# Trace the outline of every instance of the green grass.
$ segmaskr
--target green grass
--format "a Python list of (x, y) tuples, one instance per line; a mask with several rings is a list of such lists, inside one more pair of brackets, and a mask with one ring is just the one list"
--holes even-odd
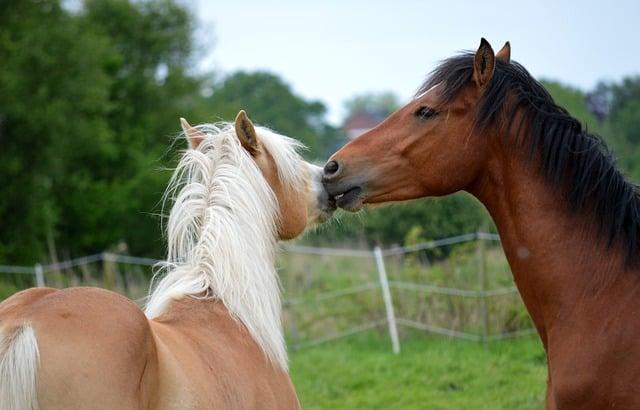
[(379, 334), (362, 335), (291, 353), (291, 374), (304, 409), (542, 409), (546, 382), (546, 369), (544, 352), (537, 338), (533, 337), (484, 345), (480, 343), (460, 341), (437, 337), (430, 337), (414, 332), (402, 341), (402, 353), (393, 355), (387, 338)]

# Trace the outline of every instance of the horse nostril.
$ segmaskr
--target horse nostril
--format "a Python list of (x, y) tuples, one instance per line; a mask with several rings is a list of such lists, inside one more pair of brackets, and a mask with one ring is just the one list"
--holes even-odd
[(338, 172), (340, 167), (338, 162), (333, 160), (327, 163), (324, 168), (324, 173), (325, 177), (328, 177), (333, 176)]

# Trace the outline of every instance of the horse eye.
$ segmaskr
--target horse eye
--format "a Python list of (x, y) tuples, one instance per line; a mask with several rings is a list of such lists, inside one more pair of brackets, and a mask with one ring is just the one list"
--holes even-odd
[(421, 107), (413, 114), (417, 117), (423, 119), (429, 119), (435, 117), (438, 113), (433, 109), (429, 107), (423, 106), (425, 107)]

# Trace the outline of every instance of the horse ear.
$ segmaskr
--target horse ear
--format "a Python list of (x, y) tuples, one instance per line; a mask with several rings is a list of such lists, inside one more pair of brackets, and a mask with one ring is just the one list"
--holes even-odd
[(483, 38), (482, 37), (480, 45), (475, 54), (474, 61), (474, 65), (473, 78), (478, 87), (481, 88), (485, 86), (491, 79), (493, 75), (495, 64), (495, 56), (492, 48), (488, 41)]
[(258, 154), (259, 148), (257, 134), (253, 124), (246, 114), (244, 110), (241, 110), (237, 115), (235, 119), (235, 128), (236, 134), (244, 148), (252, 155)]
[(181, 127), (187, 139), (190, 149), (196, 149), (205, 138), (204, 133), (191, 126), (184, 118), (180, 118)]
[(508, 40), (496, 55), (496, 59), (499, 59), (507, 63), (510, 63), (510, 57), (511, 53), (510, 44)]

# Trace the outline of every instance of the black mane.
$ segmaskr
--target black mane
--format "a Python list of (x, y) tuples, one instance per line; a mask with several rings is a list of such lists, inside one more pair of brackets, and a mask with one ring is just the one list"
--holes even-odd
[[(589, 132), (563, 108), (557, 105), (543, 86), (530, 75), (524, 67), (515, 62), (508, 63), (497, 58), (493, 75), (478, 103), (475, 129), (480, 130), (491, 126), (504, 131), (513, 126), (517, 131), (518, 141), (526, 147), (530, 159), (539, 159), (544, 176), (553, 186), (564, 190), (572, 212), (579, 212), (586, 209), (594, 213), (601, 233), (607, 237), (609, 247), (616, 242), (625, 248), (627, 264), (639, 262), (638, 250), (640, 235), (640, 193), (637, 186), (627, 181), (617, 168), (611, 151), (600, 137)], [(472, 81), (474, 54), (469, 51), (446, 60), (434, 70), (417, 94), (424, 92), (437, 84), (443, 84), (442, 103), (446, 104), (452, 101), (464, 87)], [(521, 122), (514, 124), (516, 110), (521, 112)]]

